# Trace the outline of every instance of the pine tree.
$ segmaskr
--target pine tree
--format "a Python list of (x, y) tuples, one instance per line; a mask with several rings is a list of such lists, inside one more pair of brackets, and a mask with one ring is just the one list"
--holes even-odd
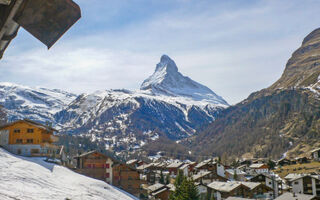
[[(178, 174), (177, 178), (175, 182), (176, 190), (171, 194), (169, 199), (172, 200), (199, 200), (200, 198), (198, 190), (193, 180), (186, 177), (182, 175), (182, 176)], [(180, 184), (178, 184), (178, 180), (179, 181), (182, 180)]]
[(170, 182), (170, 175), (168, 173), (166, 176), (166, 184), (169, 184)]
[(177, 176), (176, 175), (175, 185), (176, 187), (180, 185), (181, 185), (182, 182), (184, 177), (183, 174), (184, 173), (180, 170), (179, 169)]
[(270, 170), (273, 170), (275, 167), (275, 163), (271, 160), (268, 161), (268, 166)]
[(236, 181), (238, 179), (237, 170), (235, 168), (234, 173), (234, 180)]
[(164, 176), (161, 170), (160, 176), (160, 180), (158, 181), (162, 184), (165, 184)]

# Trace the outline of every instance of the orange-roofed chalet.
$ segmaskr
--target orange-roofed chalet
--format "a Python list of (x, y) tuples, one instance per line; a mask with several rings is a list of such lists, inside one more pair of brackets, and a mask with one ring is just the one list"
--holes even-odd
[(12, 153), (25, 156), (51, 156), (57, 153), (59, 147), (53, 144), (59, 140), (59, 138), (53, 134), (58, 131), (52, 128), (52, 127), (35, 122), (30, 120), (24, 119), (25, 120), (20, 120), (0, 126), (0, 145)]

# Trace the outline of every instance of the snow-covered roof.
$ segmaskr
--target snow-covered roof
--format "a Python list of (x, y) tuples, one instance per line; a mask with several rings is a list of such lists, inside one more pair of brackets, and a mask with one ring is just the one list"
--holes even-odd
[(256, 163), (258, 164), (253, 164), (249, 166), (249, 168), (258, 169), (266, 165), (262, 163)]
[(276, 200), (310, 200), (315, 199), (315, 196), (311, 195), (299, 194), (295, 194), (287, 192), (288, 193), (285, 193), (275, 199)]
[(181, 170), (182, 170), (188, 167), (190, 164), (184, 164), (178, 168), (180, 169)]
[(215, 181), (207, 185), (208, 187), (221, 192), (230, 192), (235, 189), (241, 185), (241, 183), (235, 182), (221, 182)]
[(177, 168), (181, 167), (184, 163), (180, 162), (174, 162), (170, 164), (166, 167), (169, 168)]
[(290, 180), (292, 182), (305, 177), (310, 177), (315, 179), (320, 180), (320, 175), (302, 175), (299, 177), (297, 177)]
[(155, 191), (156, 191), (164, 187), (165, 187), (165, 185), (158, 183), (155, 184), (148, 187), (148, 190), (152, 192)]
[(137, 159), (133, 159), (128, 161), (125, 163), (129, 165), (137, 162), (139, 161)]
[(248, 187), (249, 189), (250, 187), (250, 190), (254, 189), (260, 185), (261, 185), (261, 183), (255, 182), (237, 182)]
[(213, 161), (213, 159), (209, 159), (205, 160), (199, 163), (194, 167), (196, 168), (200, 168), (210, 163), (211, 164), (216, 164), (216, 161)]
[(147, 169), (154, 166), (153, 163), (149, 163), (151, 164), (144, 164), (140, 166), (137, 167), (138, 170), (142, 170)]
[(198, 179), (206, 176), (212, 173), (212, 172), (207, 171), (205, 172), (199, 172), (199, 173), (192, 176), (193, 181), (194, 180), (198, 180)]
[(289, 174), (283, 178), (289, 180), (298, 178), (304, 175), (301, 174), (291, 173)]
[(236, 173), (238, 175), (245, 175), (246, 173), (241, 170), (237, 169), (229, 169), (225, 170), (225, 171), (232, 175), (234, 175)]
[(166, 188), (164, 188), (152, 193), (151, 195), (154, 196), (159, 194), (169, 189), (165, 187)]

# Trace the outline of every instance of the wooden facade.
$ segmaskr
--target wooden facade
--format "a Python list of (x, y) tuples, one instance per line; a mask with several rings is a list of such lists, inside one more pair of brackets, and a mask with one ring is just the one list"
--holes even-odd
[(141, 186), (141, 185), (145, 183), (145, 181), (141, 180), (140, 177), (140, 172), (134, 168), (131, 167), (125, 164), (119, 163), (114, 165), (112, 169), (113, 173), (113, 185), (125, 191), (138, 197), (139, 197), (142, 192), (143, 192)]
[(76, 170), (77, 172), (90, 177), (108, 182), (108, 183), (112, 184), (112, 166), (113, 162), (112, 159), (103, 154), (96, 151), (93, 151), (80, 155), (74, 158), (77, 160), (77, 168)]
[(48, 126), (29, 120), (25, 119), (2, 125), (0, 128), (0, 133), (1, 141), (0, 145), (7, 149), (9, 151), (16, 154), (27, 156), (50, 156), (58, 153), (59, 147), (53, 144), (58, 141), (58, 137), (53, 134), (58, 131)]

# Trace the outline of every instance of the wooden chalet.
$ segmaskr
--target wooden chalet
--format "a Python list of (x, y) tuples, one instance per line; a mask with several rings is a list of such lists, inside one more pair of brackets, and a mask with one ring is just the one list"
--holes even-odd
[(60, 139), (54, 134), (58, 131), (52, 127), (27, 119), (23, 119), (25, 120), (20, 120), (0, 126), (0, 146), (6, 149), (10, 152), (16, 154), (26, 156), (43, 156), (52, 157), (59, 154), (60, 147), (56, 146), (54, 143)]
[(112, 166), (114, 162), (114, 159), (96, 151), (89, 151), (91, 152), (84, 153), (75, 157), (76, 161), (76, 170), (77, 172), (90, 177), (97, 179), (102, 180), (110, 184), (114, 183), (112, 178), (113, 176)]

